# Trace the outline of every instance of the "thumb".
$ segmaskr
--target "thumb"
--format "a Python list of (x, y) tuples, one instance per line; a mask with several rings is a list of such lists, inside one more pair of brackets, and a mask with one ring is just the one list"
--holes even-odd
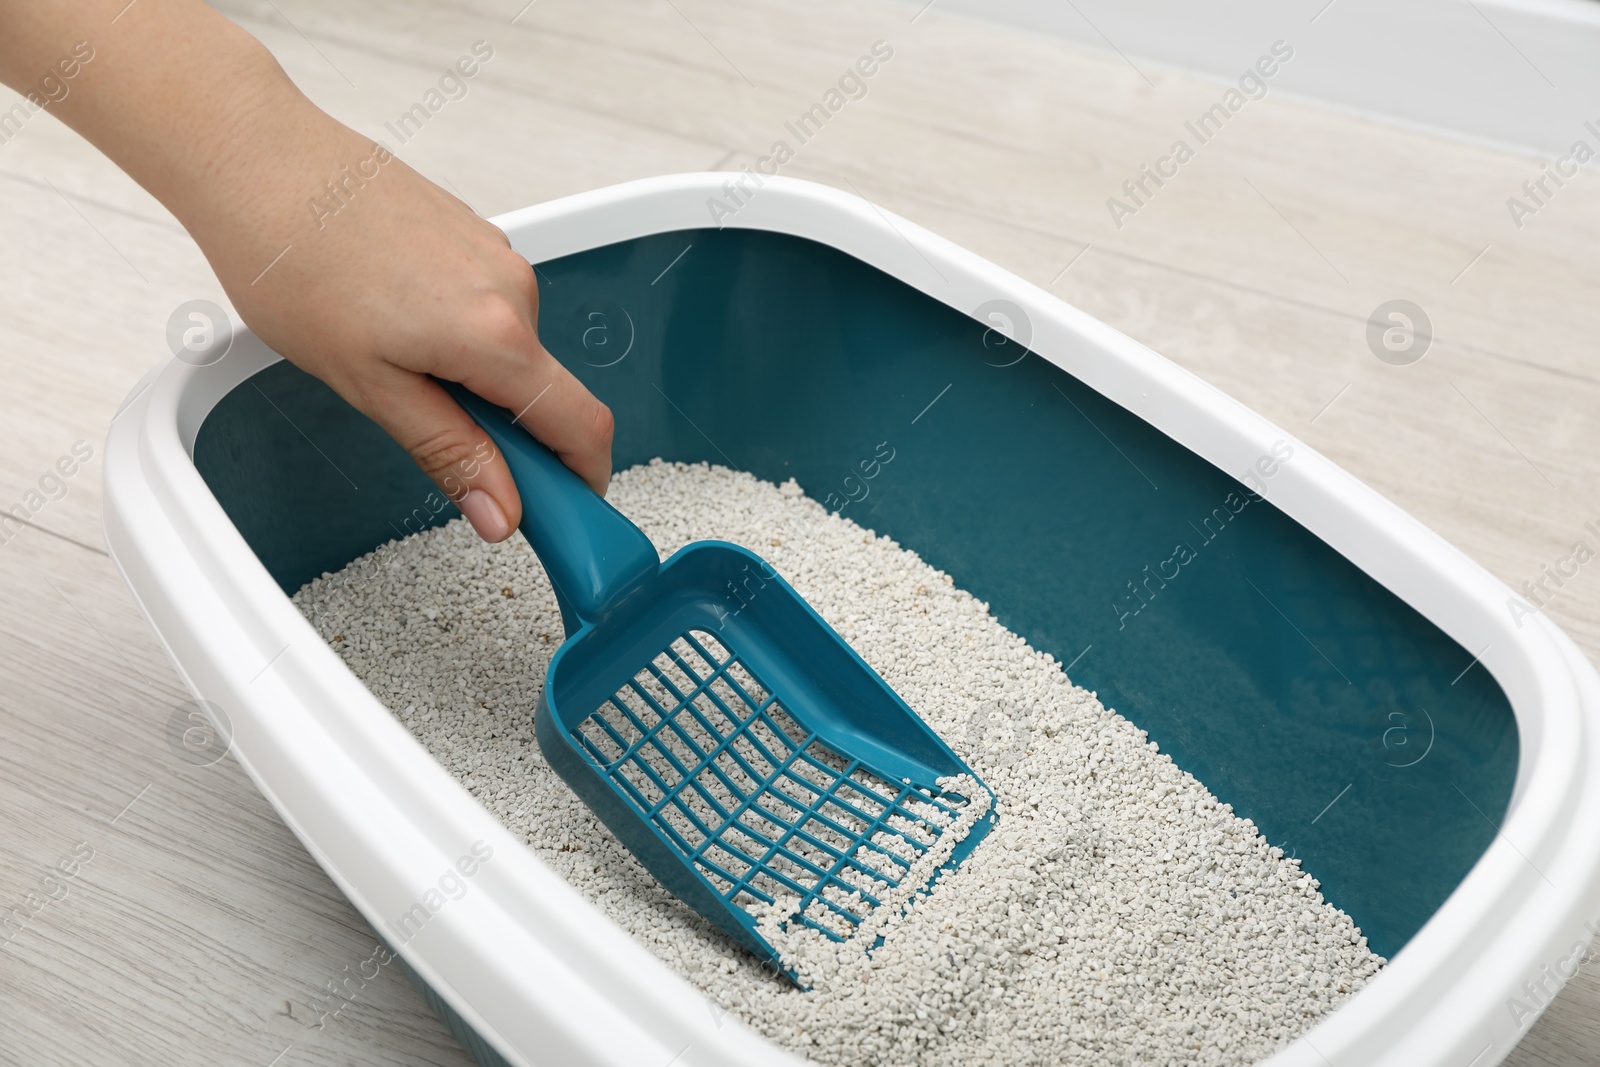
[(377, 389), (368, 389), (372, 410), (362, 409), (404, 448), (414, 461), (458, 508), (486, 542), (499, 542), (509, 537), (521, 521), (522, 507), (516, 486), (503, 457), (485, 432), (436, 382), (424, 375), (398, 369)]

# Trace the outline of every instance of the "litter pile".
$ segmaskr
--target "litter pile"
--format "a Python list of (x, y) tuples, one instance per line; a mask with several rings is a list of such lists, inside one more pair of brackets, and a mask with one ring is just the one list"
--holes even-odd
[(1000, 823), (961, 867), (879, 929), (884, 941), (868, 958), (859, 939), (839, 944), (794, 923), (783, 945), (811, 986), (805, 993), (775, 975), (658, 886), (544, 763), (531, 722), (548, 659), (565, 638), (553, 595), (537, 559), (522, 539), (487, 547), (463, 520), (389, 544), (300, 590), (294, 601), (355, 672), (447, 769), (555, 870), (719, 1006), (793, 1052), (826, 1065), (1254, 1063), (1306, 1029), (1372, 977), (1383, 964), (1347, 915), (1322, 899), (1317, 882), (1158, 750), (1144, 733), (1069, 681), (1060, 664), (1002, 627), (976, 599), (910, 551), (822, 508), (791, 481), (779, 487), (721, 467), (653, 462), (617, 474), (608, 498), (667, 554), (693, 539), (717, 538), (747, 545), (765, 557), (951, 746), (995, 792)]

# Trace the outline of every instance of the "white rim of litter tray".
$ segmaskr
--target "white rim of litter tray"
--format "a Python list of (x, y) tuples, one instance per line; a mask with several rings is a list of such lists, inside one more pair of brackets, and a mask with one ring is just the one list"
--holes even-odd
[[(110, 552), (192, 691), (222, 709), (232, 723), (234, 756), (341, 890), (451, 1008), (512, 1064), (711, 1067), (801, 1062), (714, 1007), (524, 847), (369, 692), (284, 595), (211, 495), (190, 459), (199, 425), (221, 396), (278, 358), (237, 323), (233, 348), (209, 367), (170, 360), (146, 374), (112, 422), (105, 457), (105, 533)], [(1501, 1060), (1575, 967), (1600, 906), (1599, 677), (1570, 640), (1541, 614), (1514, 626), (1506, 608), (1510, 590), (1436, 534), (1290, 434), (1178, 366), (1021, 278), (858, 197), (808, 182), (770, 177), (725, 225), (793, 234), (833, 246), (974, 317), (979, 305), (1000, 298), (1023, 308), (1034, 330), (1030, 348), (1227, 472), (1241, 476), (1280, 439), (1296, 450), (1271, 483), (1273, 502), (1479, 656), (1508, 695), (1520, 730), (1521, 754), (1513, 801), (1493, 843), (1439, 910), (1370, 984), (1267, 1063), (1274, 1067), (1486, 1067)], [(539, 261), (645, 235), (714, 225), (708, 201), (723, 197), (730, 174), (706, 173), (646, 179), (554, 201), (496, 218), (519, 253)], [(446, 900), (407, 941), (391, 922), (414, 906), (477, 841), (492, 850), (459, 899)]]

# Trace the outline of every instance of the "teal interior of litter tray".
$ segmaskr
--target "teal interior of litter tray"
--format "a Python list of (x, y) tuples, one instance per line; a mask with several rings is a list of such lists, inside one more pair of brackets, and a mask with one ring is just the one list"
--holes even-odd
[[(1002, 623), (1070, 666), (1071, 677), (1149, 733), (1153, 741), (1320, 880), (1328, 899), (1354, 916), (1376, 952), (1392, 957), (1440, 905), (1491, 841), (1512, 794), (1519, 740), (1507, 698), (1474, 656), (1272, 505), (1169, 438), (991, 328), (838, 251), (800, 238), (730, 229), (659, 234), (541, 263), (541, 338), (616, 413), (618, 469), (655, 458), (729, 465), (777, 482), (793, 476), (810, 496), (914, 550), (988, 604)], [(398, 536), (457, 515), (386, 435), (314, 379), (280, 362), (230, 392), (203, 423), (194, 448), (196, 466), (246, 540), (286, 592)]]

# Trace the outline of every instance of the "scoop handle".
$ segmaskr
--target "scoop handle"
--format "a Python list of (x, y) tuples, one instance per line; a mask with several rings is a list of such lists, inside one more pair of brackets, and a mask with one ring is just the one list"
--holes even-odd
[(515, 421), (511, 412), (486, 400), (457, 383), (440, 380), (448, 392), (488, 434), (505, 459), (522, 498), (523, 514), (520, 528), (550, 576), (568, 637), (585, 625), (598, 623), (659, 570), (660, 556), (644, 533), (600, 496), (552, 452)]

